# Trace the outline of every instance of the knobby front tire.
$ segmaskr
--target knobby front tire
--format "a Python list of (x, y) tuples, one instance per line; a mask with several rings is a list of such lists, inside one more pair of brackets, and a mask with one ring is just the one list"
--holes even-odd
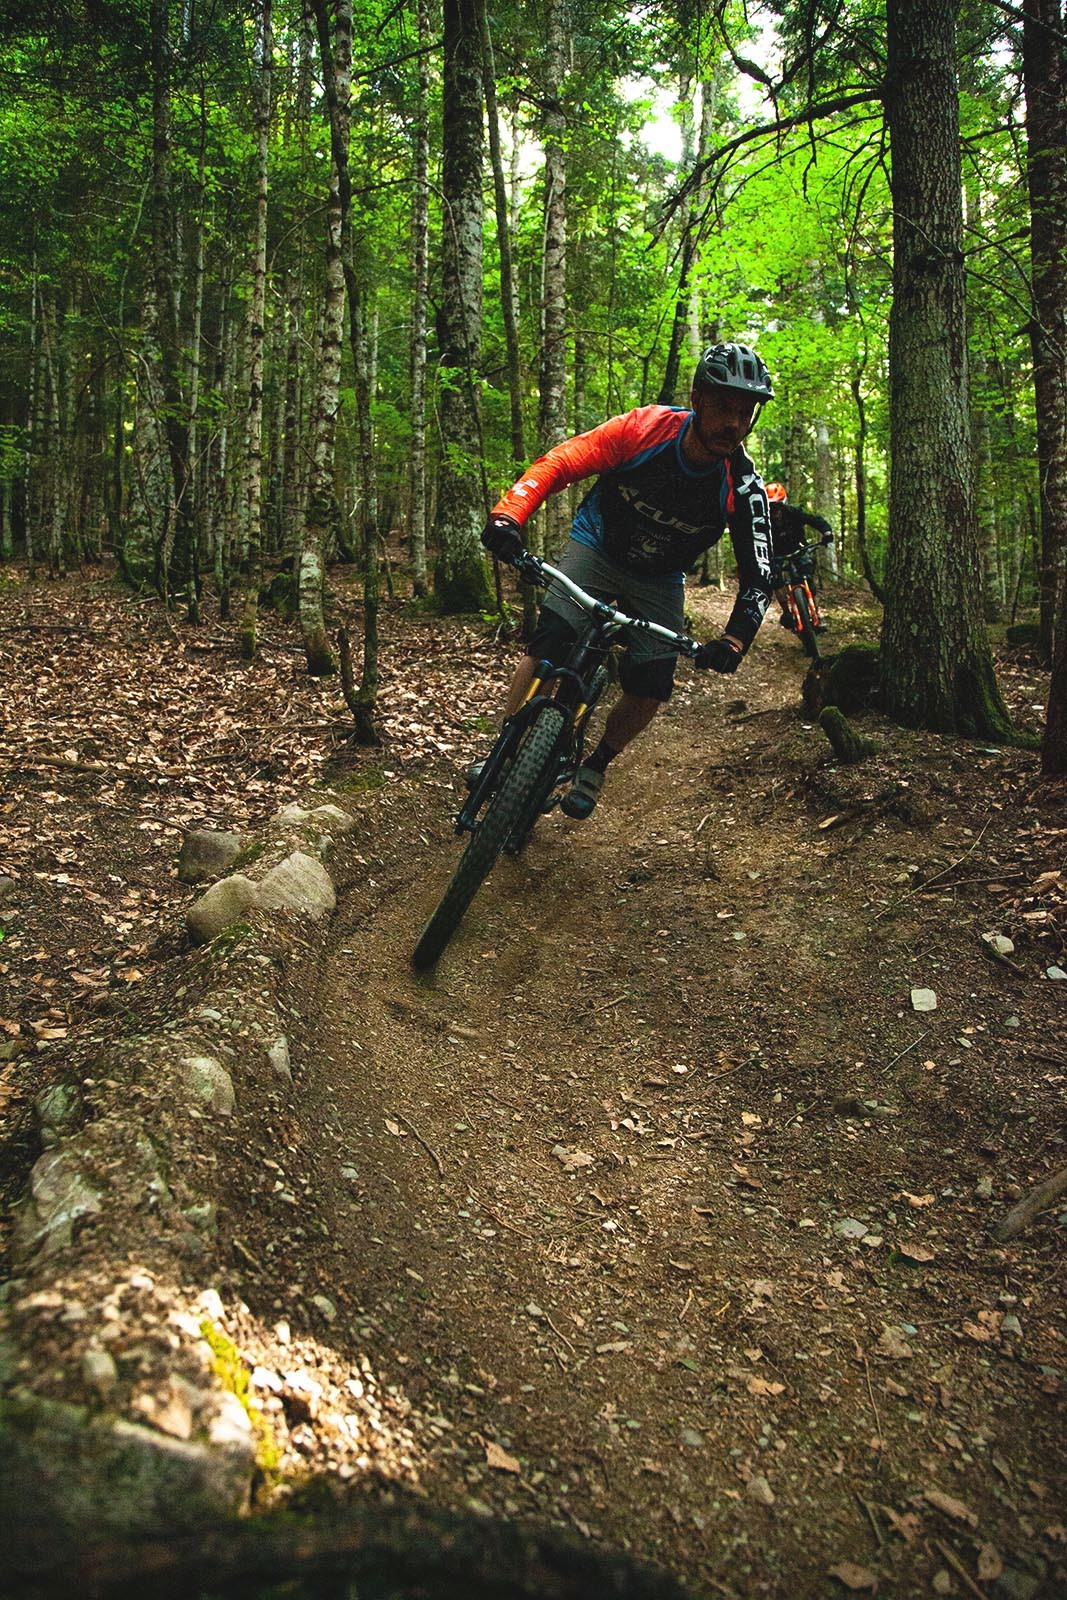
[(800, 635), (802, 646), (806, 654), (813, 662), (818, 663), (821, 659), (817, 638), (815, 634), (812, 615), (807, 595), (801, 587), (794, 591), (793, 599), (798, 611), (801, 627)]
[(564, 713), (550, 704), (539, 713), (509, 770), (503, 776), (465, 850), (447, 890), (419, 938), (412, 955), (412, 964), (420, 970), (432, 966), (439, 958), (457, 928), (479, 887), (492, 869), (506, 844), (537, 810), (550, 789), (566, 719)]

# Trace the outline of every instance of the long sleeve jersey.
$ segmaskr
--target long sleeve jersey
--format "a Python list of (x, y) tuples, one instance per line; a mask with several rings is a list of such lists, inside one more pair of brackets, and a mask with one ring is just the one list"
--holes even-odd
[(492, 509), (523, 525), (550, 494), (595, 474), (597, 479), (578, 507), (570, 537), (601, 551), (622, 568), (644, 578), (660, 576), (679, 583), (698, 557), (721, 539), (728, 526), (739, 575), (739, 592), (726, 629), (747, 649), (759, 628), (771, 593), (768, 502), (761, 479), (743, 447), (706, 469), (696, 469), (685, 461), (680, 443), (693, 414), (689, 410), (653, 405), (636, 409), (559, 444), (538, 459)]
[(771, 518), (771, 533), (772, 553), (775, 558), (787, 556), (797, 551), (806, 541), (806, 529), (810, 527), (821, 533), (830, 532), (831, 524), (820, 515), (808, 512), (787, 502), (781, 502), (779, 518)]

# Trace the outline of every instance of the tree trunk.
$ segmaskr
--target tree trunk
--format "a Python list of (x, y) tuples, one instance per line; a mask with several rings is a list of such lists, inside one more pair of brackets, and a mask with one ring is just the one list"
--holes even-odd
[(854, 473), (855, 477), (856, 511), (855, 537), (857, 550), (865, 579), (873, 595), (880, 603), (884, 603), (884, 592), (872, 569), (867, 544), (866, 499), (867, 493), (866, 458), (867, 423), (865, 403), (862, 391), (862, 370), (853, 378), (851, 386), (857, 413), (857, 424)]
[(981, 585), (969, 431), (958, 103), (955, 73), (955, 5), (952, 0), (889, 0), (887, 11), (888, 65), (885, 102), (891, 149), (894, 216), (893, 302), (890, 319), (890, 538), (882, 644), (883, 695), (888, 712), (906, 725), (991, 738), (1010, 737), (1012, 727), (999, 693), (981, 615)]
[[(815, 422), (815, 447), (814, 502), (818, 513), (829, 518), (834, 504), (834, 467), (829, 424), (825, 418), (817, 418)], [(823, 549), (822, 559), (832, 575), (837, 576), (838, 546), (836, 542)]]
[(480, 0), (444, 0), (443, 197), (442, 294), (439, 318), (442, 380), (440, 402), (442, 460), (436, 522), (435, 599), (445, 613), (484, 610), (493, 603), (479, 537), (487, 510), (476, 380), (481, 341), (483, 218), (481, 171), (483, 129), (478, 11)]
[[(517, 478), (524, 470), (526, 465), (518, 318), (518, 299), (515, 283), (508, 212), (508, 195), (501, 151), (499, 113), (496, 95), (494, 51), (485, 0), (479, 6), (483, 59), (483, 76), (494, 192), (497, 240), (500, 259), (500, 300), (505, 332), (510, 412), (512, 473)], [(522, 636), (529, 637), (536, 627), (539, 593), (535, 586), (522, 582), (521, 587), (523, 611)], [(525, 530), (527, 547), (541, 554), (540, 517), (534, 517)]]
[[(1053, 658), (1057, 600), (1067, 543), (1067, 281), (1064, 264), (1067, 257), (1067, 61), (1063, 37), (1065, 19), (1062, 0), (1023, 0), (1023, 58), (1027, 130), (1027, 174), (1030, 204), (1031, 277), (1033, 306), (1030, 328), (1036, 410), (1040, 496), (1041, 552), (1039, 579), (1041, 647), (1046, 662)], [(1067, 614), (1060, 606), (1057, 631), (1067, 631)]]
[(262, 508), (263, 458), (263, 408), (267, 253), (268, 175), (272, 48), (271, 0), (259, 0), (255, 23), (254, 69), (254, 109), (256, 140), (256, 181), (252, 295), (249, 313), (248, 362), (248, 402), (245, 463), (245, 485), (243, 515), (247, 546), (244, 598), (240, 632), (240, 653), (244, 660), (255, 658), (259, 593), (262, 577), (263, 513)]
[(325, 627), (323, 604), (325, 576), (324, 557), (329, 532), (336, 519), (334, 464), (339, 395), (345, 287), (341, 245), (341, 212), (337, 170), (332, 166), (327, 211), (326, 267), (318, 387), (312, 431), (312, 455), (311, 472), (298, 565), (299, 612), (308, 672), (314, 676), (326, 675), (336, 670)]
[(170, 37), (170, 0), (151, 0), (151, 28), (153, 116), (152, 213), (152, 260), (163, 407), (162, 429), (166, 442), (172, 480), (167, 535), (161, 546), (156, 578), (160, 595), (168, 602), (174, 589), (186, 592), (192, 611), (196, 606), (196, 576), (193, 558), (193, 536), (189, 489), (188, 416), (182, 389), (182, 351), (179, 324), (175, 244), (176, 236), (172, 190), (172, 160), (171, 109), (174, 47)]
[[(565, 70), (565, 17), (563, 0), (548, 0), (546, 18), (544, 99), (545, 105), (541, 136), (545, 154), (544, 236), (539, 431), (539, 448), (542, 453), (567, 438), (566, 399), (566, 348), (567, 178), (565, 144), (567, 129), (562, 99)], [(565, 496), (553, 496), (545, 504), (545, 547), (551, 557), (560, 551), (566, 534), (567, 504)]]
[[(1042, 771), (1049, 776), (1067, 776), (1067, 626), (1062, 619), (1058, 632), (1050, 686), (1046, 725), (1042, 747)], [(1060, 598), (1060, 618), (1067, 619), (1067, 576), (1066, 574)]]
[(334, 30), (332, 43), (325, 0), (312, 0), (319, 36), (331, 130), (331, 148), (338, 177), (341, 253), (348, 298), (351, 347), (355, 378), (364, 578), (364, 649), (361, 687), (355, 701), (357, 742), (373, 745), (380, 742), (373, 724), (377, 685), (378, 562), (377, 491), (374, 465), (371, 408), (372, 382), (362, 287), (355, 270), (351, 215), (351, 186), (349, 164), (351, 104), (352, 0), (336, 0)]
[(411, 400), (411, 435), (409, 541), (413, 574), (413, 594), (419, 599), (428, 592), (426, 548), (427, 528), (426, 422), (427, 324), (429, 269), (429, 197), (430, 89), (426, 50), (429, 37), (428, 0), (417, 0), (417, 46), (420, 51), (418, 74), (418, 106), (413, 133), (414, 149), (414, 190), (412, 212), (412, 326), (410, 360)]
[(508, 212), (508, 196), (501, 151), (499, 113), (496, 96), (494, 51), (485, 2), (482, 0), (479, 10), (483, 52), (483, 73), (491, 163), (493, 176), (497, 238), (500, 260), (499, 274), (501, 307), (505, 333), (510, 411), (512, 470), (517, 477), (527, 465), (522, 403), (522, 390), (517, 306)]

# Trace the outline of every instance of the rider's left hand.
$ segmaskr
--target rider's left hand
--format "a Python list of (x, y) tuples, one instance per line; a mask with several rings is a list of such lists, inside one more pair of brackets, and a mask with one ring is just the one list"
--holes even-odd
[(694, 666), (699, 670), (710, 669), (720, 673), (732, 673), (736, 671), (742, 658), (742, 651), (739, 645), (724, 637), (701, 644), (694, 658)]

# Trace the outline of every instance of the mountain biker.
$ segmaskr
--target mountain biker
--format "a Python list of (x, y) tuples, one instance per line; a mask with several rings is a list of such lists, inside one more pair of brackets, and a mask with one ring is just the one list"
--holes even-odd
[[(511, 561), (523, 551), (522, 527), (549, 494), (595, 474), (597, 479), (577, 510), (560, 569), (591, 594), (680, 633), (684, 627), (684, 575), (695, 559), (729, 530), (738, 568), (739, 591), (723, 635), (700, 646), (694, 666), (734, 673), (760, 627), (771, 593), (768, 504), (763, 484), (742, 444), (773, 391), (766, 366), (748, 346), (722, 342), (705, 349), (694, 374), (689, 409), (648, 404), (547, 450), (492, 509), (481, 541), (499, 559)], [(676, 655), (651, 635), (631, 636), (619, 671), (622, 693), (607, 718), (602, 739), (575, 774), (573, 786), (561, 803), (566, 815), (583, 820), (596, 806), (608, 765), (649, 723), (672, 692)], [(577, 635), (583, 614), (557, 583), (548, 589), (536, 630), (512, 680), (505, 713), (510, 716), (520, 708), (541, 659), (559, 662)]]
[[(783, 581), (784, 559), (798, 552), (806, 544), (805, 527), (813, 528), (821, 534), (820, 543), (827, 544), (834, 540), (831, 525), (825, 518), (788, 503), (786, 487), (777, 481), (766, 484), (766, 491), (770, 505), (772, 548), (772, 571), (775, 597), (781, 608), (779, 625), (795, 631), (795, 625), (788, 597), (788, 587)], [(805, 553), (795, 564), (801, 575), (810, 578), (814, 575), (814, 560)], [(819, 623), (814, 631), (821, 632), (823, 624)]]

